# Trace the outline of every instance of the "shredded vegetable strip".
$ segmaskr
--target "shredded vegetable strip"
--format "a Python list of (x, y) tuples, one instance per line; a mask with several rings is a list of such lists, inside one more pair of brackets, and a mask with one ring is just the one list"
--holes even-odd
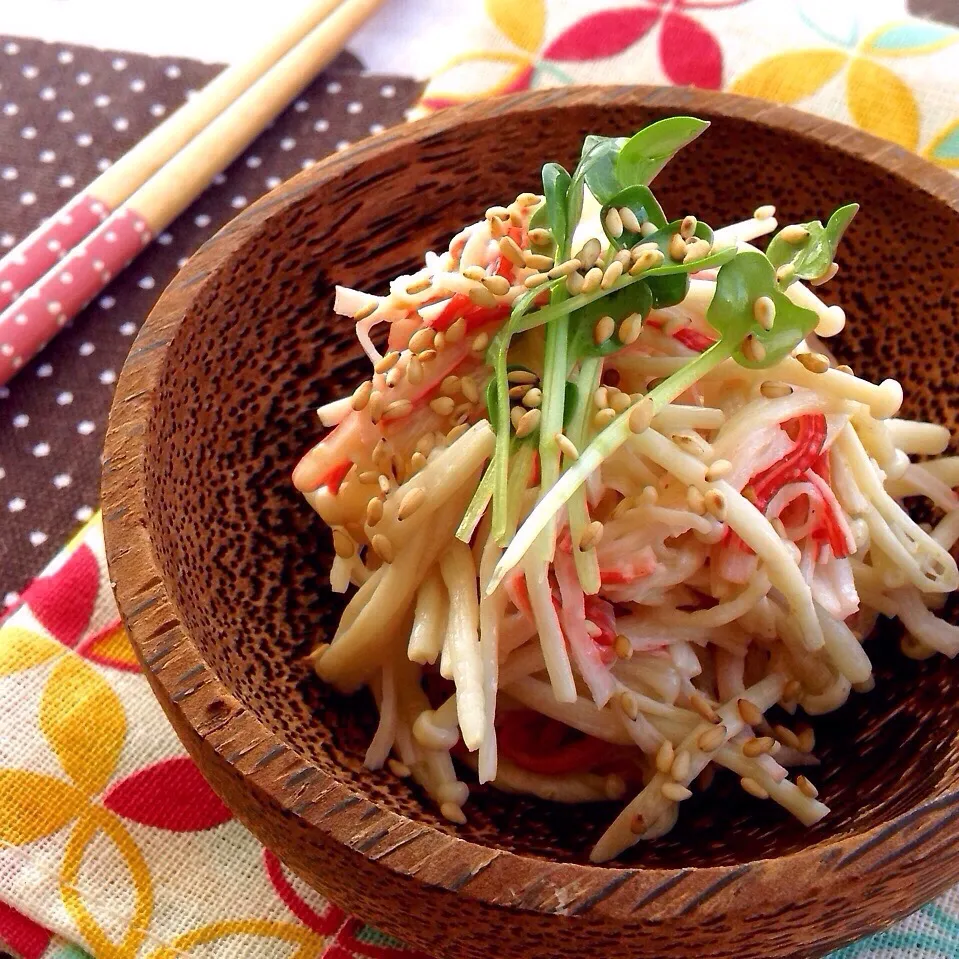
[[(329, 432), (304, 455), (292, 482), (332, 532), (331, 589), (350, 594), (333, 638), (310, 653), (317, 675), (347, 693), (369, 684), (380, 716), (365, 764), (415, 779), (451, 823), (465, 823), (472, 789), (458, 778), (454, 757), (492, 788), (562, 803), (619, 803), (590, 855), (601, 863), (665, 835), (676, 823), (696, 777), (725, 768), (754, 802), (770, 800), (808, 826), (829, 814), (810, 779), (818, 764), (811, 718), (833, 711), (876, 683), (866, 642), (880, 617), (898, 618), (905, 629), (901, 650), (908, 656), (959, 655), (959, 632), (946, 601), (959, 584), (953, 550), (959, 541), (959, 464), (947, 425), (904, 418), (902, 385), (891, 378), (875, 384), (833, 358), (823, 340), (843, 330), (846, 314), (814, 292), (838, 272), (838, 246), (858, 207), (848, 203), (823, 221), (781, 225), (768, 202), (715, 231), (689, 210), (670, 220), (650, 186), (671, 156), (707, 129), (696, 117), (670, 117), (627, 137), (588, 136), (576, 167), (543, 166), (543, 196), (525, 192), (459, 231), (447, 246), (391, 282), (385, 297), (337, 286), (334, 310), (351, 321), (374, 370), (349, 396), (326, 397), (317, 414)], [(922, 497), (935, 522), (919, 524), (907, 513), (913, 497)]]

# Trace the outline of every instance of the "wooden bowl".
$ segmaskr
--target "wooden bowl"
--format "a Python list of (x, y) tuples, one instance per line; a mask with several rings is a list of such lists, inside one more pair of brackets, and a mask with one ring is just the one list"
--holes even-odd
[(815, 776), (833, 813), (811, 830), (728, 784), (686, 803), (676, 830), (605, 867), (589, 866), (586, 854), (615, 807), (563, 807), (478, 789), (463, 828), (445, 822), (414, 786), (360, 764), (375, 721), (369, 697), (343, 698), (315, 680), (303, 655), (332, 630), (340, 605), (328, 589), (329, 537), (289, 482), (294, 463), (320, 434), (313, 408), (361, 380), (366, 366), (349, 324), (331, 313), (334, 282), (376, 290), (493, 204), (536, 186), (543, 161), (573, 162), (586, 133), (627, 133), (664, 114), (690, 113), (712, 120), (712, 129), (671, 163), (655, 187), (668, 210), (701, 214), (714, 225), (729, 222), (773, 201), (787, 222), (818, 217), (852, 198), (863, 204), (842, 251), (843, 270), (826, 295), (846, 306), (850, 320), (837, 352), (869, 377), (899, 376), (906, 386), (905, 412), (957, 425), (954, 355), (959, 338), (959, 182), (892, 144), (789, 109), (725, 94), (649, 88), (579, 88), (544, 91), (465, 106), (367, 140), (299, 175), (240, 215), (191, 260), (160, 300), (134, 345), (119, 382), (106, 445), (103, 502), (108, 556), (120, 609), (156, 693), (190, 754), (237, 816), (300, 875), (345, 908), (435, 956), (462, 958), (813, 956), (897, 920), (959, 879), (954, 843), (959, 831), (959, 668), (941, 656), (916, 664), (898, 652), (898, 632), (887, 624), (868, 646), (878, 672), (876, 690), (816, 723), (822, 766)]

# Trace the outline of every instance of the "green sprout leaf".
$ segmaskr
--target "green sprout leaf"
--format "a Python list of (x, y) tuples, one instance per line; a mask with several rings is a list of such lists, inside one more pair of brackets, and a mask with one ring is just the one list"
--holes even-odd
[(546, 225), (552, 234), (558, 250), (563, 250), (576, 223), (568, 220), (568, 196), (571, 184), (570, 174), (558, 163), (548, 163), (543, 167), (542, 174), (546, 214)]
[(767, 252), (770, 262), (777, 268), (790, 264), (793, 268), (791, 279), (817, 279), (826, 274), (835, 257), (837, 248), (843, 234), (858, 210), (858, 204), (853, 203), (841, 207), (834, 212), (825, 226), (818, 220), (799, 225), (806, 231), (806, 237), (796, 244), (785, 239), (782, 230), (770, 241)]
[(611, 316), (618, 328), (619, 322), (627, 316), (637, 313), (645, 319), (652, 305), (652, 296), (647, 282), (639, 282), (615, 290), (607, 296), (593, 301), (570, 316), (570, 360), (607, 356), (622, 348), (623, 344), (615, 334), (598, 346), (594, 340), (594, 330), (597, 321), (604, 315)]
[[(735, 345), (734, 358), (740, 365), (750, 368), (768, 367), (782, 361), (815, 327), (818, 319), (815, 312), (795, 305), (777, 286), (774, 268), (765, 255), (758, 251), (744, 250), (719, 270), (715, 293), (706, 314), (706, 318), (723, 340)], [(771, 330), (764, 330), (755, 319), (755, 302), (762, 296), (770, 297), (775, 308), (775, 317)], [(741, 344), (747, 335), (752, 335), (761, 345), (762, 358), (744, 355)]]
[(638, 132), (623, 145), (616, 158), (615, 171), (618, 181), (624, 186), (650, 183), (676, 153), (698, 137), (709, 126), (708, 122), (692, 117), (679, 116), (663, 119), (648, 126)]
[[(706, 268), (701, 261), (693, 261), (687, 264), (670, 256), (669, 248), (671, 237), (679, 232), (683, 220), (672, 221), (644, 239), (643, 243), (656, 243), (665, 258), (663, 266), (649, 273), (648, 283), (653, 297), (652, 308), (659, 309), (676, 305), (684, 299), (689, 289), (689, 273)], [(713, 243), (713, 232), (707, 224), (701, 221), (697, 221), (695, 236), (708, 242)], [(664, 267), (671, 267), (670, 273), (661, 272)]]
[(628, 141), (627, 137), (606, 137), (595, 135), (588, 135), (584, 142), (581, 158), (577, 167), (577, 173), (581, 170), (587, 186), (593, 196), (602, 204), (622, 189), (620, 182), (616, 174), (616, 164), (619, 153)]
[(610, 244), (618, 248), (631, 247), (642, 240), (641, 234), (625, 229), (619, 237), (610, 236), (606, 226), (606, 216), (610, 208), (620, 209), (626, 207), (634, 213), (640, 225), (649, 221), (659, 230), (667, 227), (667, 221), (662, 209), (651, 190), (646, 185), (635, 185), (621, 191), (604, 203), (600, 213), (600, 222)]

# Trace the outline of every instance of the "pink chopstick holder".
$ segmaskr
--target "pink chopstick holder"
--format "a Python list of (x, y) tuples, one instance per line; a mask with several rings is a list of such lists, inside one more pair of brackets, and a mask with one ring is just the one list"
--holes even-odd
[(107, 218), (111, 211), (101, 200), (81, 193), (55, 214), (44, 222), (13, 250), (0, 259), (0, 309), (4, 309), (39, 280), (70, 250)]
[(133, 210), (125, 208), (112, 215), (62, 258), (56, 266), (15, 303), (7, 307), (0, 316), (0, 385), (4, 384), (26, 363), (36, 355), (57, 332), (107, 285), (111, 279), (131, 262), (151, 239), (150, 225)]

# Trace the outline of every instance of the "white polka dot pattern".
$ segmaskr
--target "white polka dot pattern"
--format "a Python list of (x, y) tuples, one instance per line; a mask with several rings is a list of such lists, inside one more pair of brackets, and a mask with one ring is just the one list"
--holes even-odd
[[(76, 314), (137, 256), (151, 238), (150, 226), (135, 211), (125, 208), (112, 215), (84, 240), (67, 253), (55, 268), (35, 285), (30, 295), (11, 304), (0, 316), (0, 383), (7, 381), (52, 338)], [(63, 250), (59, 240), (53, 239), (46, 244), (47, 249)], [(96, 200), (91, 208), (104, 207)]]
[[(345, 66), (318, 79), (237, 162), (216, 178), (209, 191), (142, 252), (135, 268), (127, 268), (32, 361), (0, 392), (0, 594), (15, 593), (53, 557), (77, 523), (90, 516), (97, 503), (100, 454), (110, 401), (126, 355), (147, 313), (178, 268), (194, 250), (241, 210), (300, 169), (331, 152), (339, 140), (360, 140), (374, 123), (390, 127), (401, 120), (403, 108), (417, 97), (419, 85), (409, 80), (361, 75), (358, 63), (347, 56)], [(0, 255), (13, 248), (69, 197), (113, 163), (184, 100), (187, 89), (199, 89), (217, 72), (216, 66), (76, 47), (70, 49), (17, 38), (17, 54), (3, 53), (6, 38), (0, 37), (0, 174)], [(61, 271), (64, 290), (82, 281), (73, 267)], [(48, 250), (53, 265), (74, 240), (60, 239), (61, 248)], [(395, 98), (383, 99), (378, 91), (385, 82), (395, 87)], [(0, 297), (14, 292), (13, 280), (0, 280)], [(24, 63), (38, 67), (32, 80), (20, 72)], [(128, 62), (123, 71), (112, 68), (116, 57)], [(64, 109), (75, 115), (69, 123), (57, 117)], [(118, 131), (115, 119), (126, 118), (129, 128)], [(107, 270), (107, 256), (98, 255), (94, 258)], [(357, 114), (348, 109), (353, 102), (364, 106)], [(20, 202), (25, 193), (33, 194), (33, 203)]]

